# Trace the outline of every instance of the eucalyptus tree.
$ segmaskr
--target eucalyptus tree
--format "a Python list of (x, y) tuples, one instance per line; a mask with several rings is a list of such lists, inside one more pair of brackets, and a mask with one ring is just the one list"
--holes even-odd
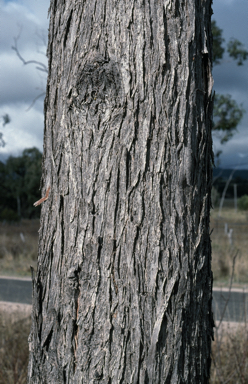
[[(213, 136), (219, 139), (221, 144), (224, 144), (232, 138), (245, 112), (244, 108), (240, 105), (228, 94), (226, 95), (216, 94), (214, 100), (214, 113)], [(218, 27), (216, 22), (214, 19), (212, 22), (213, 46), (213, 64), (218, 65), (222, 63), (225, 51), (227, 51), (230, 58), (237, 61), (237, 65), (241, 66), (248, 57), (248, 52), (243, 44), (235, 38), (230, 39), (227, 44), (227, 47), (223, 46), (225, 40), (222, 35), (224, 31)], [(215, 153), (217, 160), (222, 152), (222, 151), (220, 150)]]
[(48, 78), (45, 105), (45, 125), (42, 186), (43, 198), (35, 205), (42, 204), (37, 273), (33, 277), (33, 299), (32, 328), (29, 339), (30, 354), (28, 383), (205, 383), (209, 381), (211, 338), (213, 334), (211, 252), (209, 225), (210, 197), (213, 161), (211, 131), (212, 126), (211, 25), (211, 0), (190, 0), (186, 2), (173, 0), (118, 1), (110, 0), (52, 0), (50, 6), (50, 19), (48, 49)]
[[(10, 123), (11, 120), (9, 115), (7, 114), (5, 114), (1, 116), (2, 121), (2, 125), (4, 128), (6, 124)], [(3, 134), (4, 133), (0, 132), (0, 147), (4, 147), (6, 143), (5, 142), (3, 138)]]

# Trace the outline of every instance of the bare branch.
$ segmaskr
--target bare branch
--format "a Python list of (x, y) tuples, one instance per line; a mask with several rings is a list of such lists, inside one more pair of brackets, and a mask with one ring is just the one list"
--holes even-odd
[(15, 45), (11, 47), (16, 53), (18, 57), (23, 63), (25, 65), (32, 64), (36, 64), (40, 67), (36, 67), (36, 69), (37, 69), (44, 72), (48, 73), (48, 69), (46, 65), (43, 63), (35, 60), (31, 60), (27, 61), (23, 58), (18, 49), (17, 42), (20, 36), (20, 34), (18, 37), (14, 38)]
[(32, 102), (30, 106), (25, 110), (28, 111), (33, 107), (33, 106), (37, 100), (41, 97), (45, 95), (45, 92), (42, 92), (42, 93), (35, 97), (35, 98)]
[[(22, 29), (20, 26), (20, 31), (17, 37), (14, 37), (14, 46), (11, 47), (16, 53), (18, 57), (22, 62), (24, 65), (33, 64), (37, 64), (36, 69), (42, 72), (48, 73), (48, 67), (43, 63), (39, 61), (35, 60), (30, 60), (26, 61), (23, 57), (19, 51), (18, 46), (18, 41), (21, 35), (21, 31)], [(45, 92), (42, 92), (42, 93), (35, 97), (31, 104), (27, 109), (26, 111), (29, 111), (33, 106), (37, 100), (41, 97), (45, 95)], [(40, 37), (44, 44), (45, 46), (45, 40), (44, 36), (39, 36), (37, 32), (35, 33)]]
[(21, 29), (20, 27), (20, 32), (17, 37), (14, 37), (14, 39), (15, 45), (11, 47), (16, 53), (18, 57), (23, 63), (25, 65), (32, 64), (36, 64), (40, 67), (36, 67), (37, 70), (48, 73), (48, 69), (46, 65), (40, 61), (34, 60), (30, 60), (26, 61), (20, 53), (18, 48), (18, 44), (17, 43), (21, 35)]
[[(45, 35), (44, 30), (36, 30), (36, 33), (35, 33), (38, 38), (39, 38), (41, 42), (40, 46), (45, 47), (47, 46), (47, 42), (46, 33)], [(38, 45), (37, 43), (37, 51), (38, 53), (43, 55), (46, 56), (46, 53), (42, 51), (39, 50)]]

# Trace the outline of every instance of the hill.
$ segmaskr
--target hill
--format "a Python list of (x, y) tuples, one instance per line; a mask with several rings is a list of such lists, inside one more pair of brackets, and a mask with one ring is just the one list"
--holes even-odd
[[(221, 177), (223, 180), (227, 180), (232, 172), (233, 172), (233, 169), (226, 169), (217, 167), (213, 169), (213, 178), (217, 177)], [(242, 170), (238, 169), (234, 171), (233, 178), (233, 179), (240, 178), (246, 180), (248, 180), (248, 169)]]

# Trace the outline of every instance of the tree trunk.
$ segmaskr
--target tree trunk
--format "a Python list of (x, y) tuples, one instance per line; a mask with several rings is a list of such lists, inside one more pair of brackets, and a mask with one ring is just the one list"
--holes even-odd
[(19, 192), (16, 197), (17, 201), (17, 214), (20, 219), (21, 217), (21, 204)]
[(213, 323), (211, 307), (212, 295), (211, 251), (209, 231), (210, 194), (212, 175), (212, 151), (211, 128), (212, 121), (211, 32), (211, 0), (143, 0), (62, 0), (51, 0), (48, 50), (49, 72), (45, 105), (45, 121), (43, 175), (43, 196), (50, 186), (49, 198), (43, 202), (39, 240), (38, 269), (33, 282), (33, 322), (29, 340), (30, 352), (28, 383), (124, 383), (154, 384), (167, 383), (207, 383), (210, 375), (210, 352)]

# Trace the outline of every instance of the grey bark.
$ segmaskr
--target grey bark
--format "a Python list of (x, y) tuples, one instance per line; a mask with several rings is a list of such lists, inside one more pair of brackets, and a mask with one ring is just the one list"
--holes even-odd
[(212, 145), (211, 134), (212, 114), (211, 37), (211, 0), (178, 0), (83, 0), (51, 0), (48, 50), (49, 71), (45, 104), (45, 121), (43, 175), (43, 197), (50, 185), (50, 194), (42, 206), (37, 275), (33, 279), (33, 313), (32, 328), (29, 340), (30, 354), (28, 383), (144, 383), (148, 384), (173, 383), (208, 383), (210, 371), (210, 353), (213, 322), (211, 307), (212, 295), (211, 251), (209, 232), (210, 193), (212, 176)]

